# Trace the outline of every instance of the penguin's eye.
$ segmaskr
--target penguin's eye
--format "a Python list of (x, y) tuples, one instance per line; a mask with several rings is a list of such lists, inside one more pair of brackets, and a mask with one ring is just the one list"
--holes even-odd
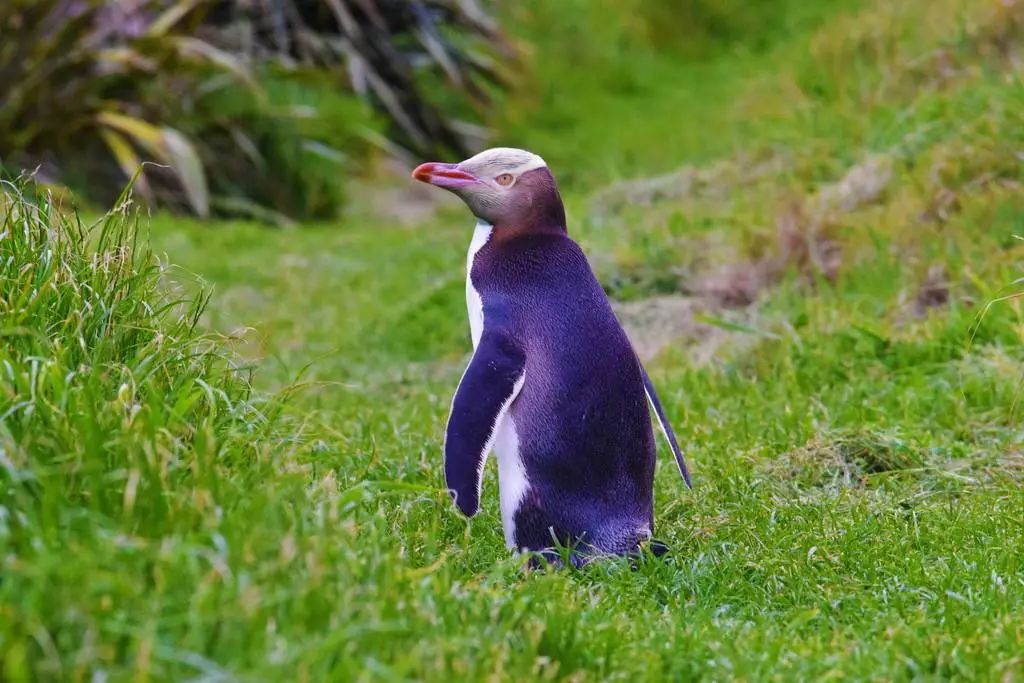
[(508, 173), (504, 173), (497, 176), (495, 179), (498, 184), (502, 186), (508, 186), (512, 184), (514, 180), (514, 176)]

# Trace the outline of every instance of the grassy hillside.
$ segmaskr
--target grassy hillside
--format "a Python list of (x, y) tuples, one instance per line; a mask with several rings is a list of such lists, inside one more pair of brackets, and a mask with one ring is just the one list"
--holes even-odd
[[(1024, 272), (1024, 83), (1024, 4), (910, 0), (815, 6), (774, 19), (751, 48), (750, 26), (727, 17), (695, 33), (693, 49), (675, 47), (654, 4), (582, 2), (571, 23), (541, 3), (525, 3), (512, 21), (537, 39), (532, 80), (502, 108), (503, 140), (543, 153), (564, 184), (572, 225), (648, 365), (691, 462), (696, 488), (683, 489), (664, 449), (656, 482), (656, 531), (673, 549), (668, 561), (599, 564), (582, 571), (525, 574), (503, 548), (493, 464), (487, 472), (481, 514), (467, 523), (444, 493), (440, 432), (468, 351), (462, 273), (471, 220), (450, 205), (410, 225), (394, 226), (368, 196), (345, 223), (278, 232), (246, 224), (202, 224), (157, 216), (142, 229), (161, 261), (135, 245), (132, 220), (116, 212), (88, 238), (56, 214), (3, 204), (0, 375), (0, 671), (3, 679), (518, 680), (843, 678), (1016, 680), (1024, 677), (1024, 459), (1020, 426), (1024, 352), (1017, 280)], [(592, 78), (564, 78), (574, 65), (554, 58), (569, 45)], [(206, 287), (213, 298), (190, 307), (175, 301)]]

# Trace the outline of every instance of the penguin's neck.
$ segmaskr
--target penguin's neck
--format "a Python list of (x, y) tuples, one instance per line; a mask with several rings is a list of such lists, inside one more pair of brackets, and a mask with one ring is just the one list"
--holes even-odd
[(471, 269), (476, 253), (488, 242), (494, 229), (493, 225), (483, 220), (478, 218), (475, 226), (473, 235), (468, 250), (468, 260), (467, 267)]
[(492, 225), (478, 218), (467, 254), (466, 290), (467, 310), (473, 346), (475, 350), (479, 343), (483, 330), (483, 304), (482, 299), (472, 280), (472, 270), (477, 253), (485, 246), (490, 239), (494, 229)]
[(546, 201), (535, 203), (503, 220), (496, 222), (493, 226), (495, 239), (503, 240), (527, 234), (567, 234), (565, 210), (561, 201), (557, 194)]

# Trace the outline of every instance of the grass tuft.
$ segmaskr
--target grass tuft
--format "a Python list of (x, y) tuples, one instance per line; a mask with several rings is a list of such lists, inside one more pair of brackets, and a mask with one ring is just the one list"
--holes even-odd
[[(0, 584), (0, 669), (8, 680), (65, 673), (59, 653), (79, 651), (99, 637), (109, 644), (94, 656), (117, 661), (146, 637), (142, 626), (108, 618), (112, 611), (138, 615), (131, 603), (151, 591), (156, 595), (177, 578), (165, 574), (175, 563), (199, 561), (220, 572), (215, 547), (224, 544), (218, 521), (224, 514), (247, 514), (243, 499), (225, 509), (224, 498), (268, 471), (259, 465), (280, 435), (274, 431), (277, 409), (271, 402), (254, 400), (247, 377), (230, 362), (219, 339), (197, 329), (207, 296), (182, 297), (166, 284), (167, 268), (156, 260), (140, 236), (136, 212), (128, 193), (103, 219), (89, 226), (46, 196), (27, 197), (17, 185), (5, 182), (0, 189), (0, 375), (0, 541), (3, 569)], [(40, 615), (58, 616), (61, 627), (51, 630), (38, 620)], [(240, 467), (249, 470), (246, 479), (234, 478)], [(207, 542), (213, 554), (201, 561)], [(133, 566), (138, 575), (120, 574)]]

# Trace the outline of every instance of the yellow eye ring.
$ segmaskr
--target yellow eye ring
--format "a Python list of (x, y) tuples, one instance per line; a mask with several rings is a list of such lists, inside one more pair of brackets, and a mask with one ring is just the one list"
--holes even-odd
[(495, 179), (498, 184), (502, 186), (508, 186), (512, 184), (514, 180), (514, 175), (507, 173), (499, 174)]

